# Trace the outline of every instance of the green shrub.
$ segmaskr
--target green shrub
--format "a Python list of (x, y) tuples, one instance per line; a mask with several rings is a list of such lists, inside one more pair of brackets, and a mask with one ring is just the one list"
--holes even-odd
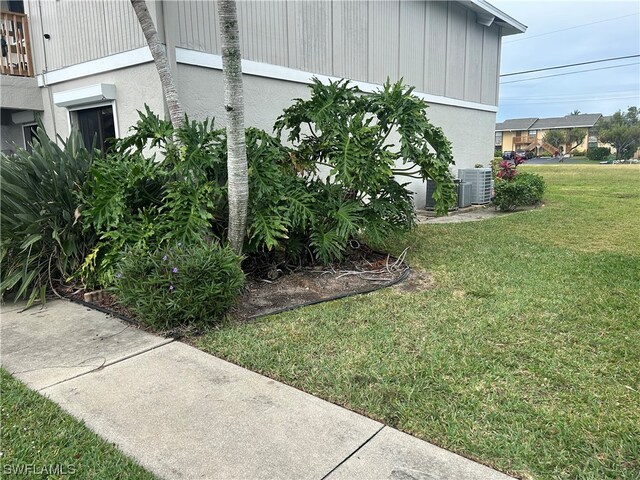
[(449, 167), (453, 162), (450, 144), (441, 130), (430, 123), (425, 113), (427, 103), (412, 94), (413, 88), (387, 82), (380, 91), (366, 94), (344, 80), (326, 85), (315, 79), (311, 87), (311, 98), (307, 100), (297, 99), (278, 119), (275, 126), (278, 137), (284, 134), (293, 147), (288, 151), (298, 176), (303, 177), (315, 201), (312, 205), (310, 220), (306, 225), (294, 225), (287, 232), (288, 244), (309, 245), (316, 259), (324, 263), (340, 259), (351, 238), (360, 235), (377, 244), (391, 233), (411, 228), (416, 224), (411, 192), (394, 177), (430, 178), (435, 181), (436, 212), (444, 214), (455, 201), (455, 190)]
[[(249, 173), (249, 202), (245, 253), (249, 255), (284, 255), (286, 262), (318, 261), (326, 264), (341, 258), (351, 238), (360, 235), (375, 241), (386, 237), (389, 233), (414, 227), (415, 219), (411, 193), (393, 177), (432, 178), (439, 184), (434, 195), (441, 210), (456, 200), (452, 179), (448, 169), (453, 162), (449, 143), (440, 129), (431, 125), (425, 115), (426, 102), (410, 94), (412, 90), (399, 84), (387, 84), (380, 92), (364, 94), (344, 81), (324, 85), (315, 80), (310, 101), (297, 100), (276, 122), (277, 137), (252, 127), (246, 130)], [(148, 250), (178, 241), (189, 243), (205, 238), (224, 239), (228, 214), (226, 184), (226, 134), (208, 122), (187, 122), (174, 132), (170, 122), (162, 120), (147, 108), (128, 137), (117, 142), (106, 159), (96, 162), (84, 193), (85, 204), (84, 218), (88, 228), (95, 228), (101, 239), (83, 265), (81, 276), (88, 283), (109, 284), (118, 258), (123, 249), (137, 247)], [(159, 162), (145, 156), (150, 146), (163, 156)], [(279, 138), (286, 132), (293, 147), (285, 147)], [(328, 168), (328, 173), (320, 173), (318, 164)], [(397, 135), (397, 142), (388, 141), (389, 135)], [(403, 162), (406, 166), (396, 167), (396, 162)]]
[(596, 147), (587, 149), (587, 159), (595, 161), (602, 161), (607, 159), (611, 153), (611, 149), (608, 147)]
[[(84, 262), (80, 276), (86, 283), (106, 286), (111, 283), (120, 255), (126, 249), (139, 248), (148, 252), (166, 244), (199, 242), (208, 237), (221, 238), (226, 224), (226, 172), (224, 130), (214, 129), (211, 122), (185, 122), (181, 128), (174, 131), (170, 123), (153, 114), (147, 107), (146, 113), (139, 113), (140, 118), (131, 135), (116, 142), (106, 157), (95, 162), (83, 193), (84, 210), (83, 219), (87, 228), (93, 228), (98, 232), (99, 240), (94, 249)], [(155, 156), (146, 156), (145, 148), (153, 148), (161, 154), (163, 160), (157, 161)]]
[(571, 151), (572, 158), (573, 157), (585, 157), (587, 154), (587, 152), (583, 150), (577, 149), (575, 149)]
[(240, 267), (240, 260), (229, 247), (222, 247), (216, 242), (183, 245), (179, 243), (175, 246), (160, 249), (150, 252), (140, 248), (130, 250), (123, 255), (115, 280), (114, 287), (118, 300), (135, 314), (138, 321), (160, 330), (166, 330), (188, 325), (203, 325), (213, 323), (232, 306), (244, 284), (244, 275)]
[[(368, 225), (383, 221), (385, 229), (398, 227), (396, 220), (401, 218), (404, 225), (408, 198), (404, 195), (394, 198), (389, 196), (400, 191), (392, 183), (398, 184), (394, 176), (425, 179), (430, 178), (437, 184), (433, 197), (436, 202), (436, 212), (446, 214), (449, 207), (455, 204), (456, 198), (454, 183), (448, 168), (453, 162), (451, 146), (441, 129), (432, 125), (426, 116), (427, 102), (411, 94), (414, 88), (405, 86), (400, 82), (391, 85), (388, 80), (380, 91), (365, 93), (343, 80), (325, 85), (314, 79), (309, 100), (296, 99), (293, 105), (285, 110), (275, 124), (277, 135), (287, 134), (287, 140), (292, 143), (296, 160), (304, 175), (317, 176), (319, 164), (330, 169), (324, 182), (341, 186), (346, 197), (367, 206), (380, 200), (391, 205), (401, 215), (384, 218), (368, 218)], [(394, 141), (389, 140), (392, 135), (398, 138)], [(404, 166), (398, 167), (398, 161)]]
[(39, 126), (32, 144), (32, 152), (21, 149), (13, 156), (0, 155), (0, 186), (2, 193), (0, 231), (1, 242), (0, 271), (0, 294), (13, 293), (16, 299), (27, 299), (30, 306), (38, 297), (44, 302), (47, 289), (64, 282), (78, 269), (94, 243), (95, 237), (91, 228), (84, 230), (78, 218), (80, 201), (79, 195), (96, 152), (85, 149), (80, 132), (73, 131), (62, 148), (49, 138), (43, 128)]
[(518, 172), (512, 180), (497, 179), (495, 183), (495, 196), (493, 200), (494, 205), (501, 210), (506, 211), (514, 210), (517, 206), (526, 206), (538, 204), (542, 199), (545, 189), (545, 182), (541, 176), (533, 173), (525, 172)]
[(492, 174), (494, 181), (497, 177), (497, 175), (500, 170), (500, 165), (503, 160), (502, 157), (497, 157), (497, 156), (493, 158), (491, 162)]

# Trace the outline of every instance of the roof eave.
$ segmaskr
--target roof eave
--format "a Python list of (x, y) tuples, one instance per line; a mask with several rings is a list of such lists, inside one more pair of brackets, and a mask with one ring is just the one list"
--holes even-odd
[(549, 126), (543, 126), (537, 127), (538, 129), (543, 130), (560, 129), (581, 128), (591, 128), (595, 126), (595, 123), (591, 124), (571, 125)]
[(484, 0), (470, 0), (459, 2), (465, 4), (470, 8), (478, 13), (483, 13), (495, 17), (494, 23), (502, 27), (502, 35), (505, 36), (523, 33), (527, 31), (527, 26), (516, 20)]

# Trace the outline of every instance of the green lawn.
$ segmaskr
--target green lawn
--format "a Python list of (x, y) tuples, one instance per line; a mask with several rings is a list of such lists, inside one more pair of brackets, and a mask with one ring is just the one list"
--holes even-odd
[(419, 437), (523, 478), (640, 479), (640, 166), (556, 165), (526, 168), (544, 175), (549, 187), (544, 208), (475, 223), (422, 226), (411, 235), (393, 242), (396, 252), (410, 245), (409, 263), (433, 275), (434, 288), (412, 293), (391, 289), (271, 316), (250, 324), (222, 327), (197, 340), (202, 349), (384, 422)]
[(0, 369), (1, 390), (0, 413), (0, 478), (70, 478), (99, 480), (113, 478), (139, 480), (156, 478), (116, 449), (115, 446), (103, 440), (86, 428), (83, 424), (61, 410), (57, 405), (28, 388), (12, 377), (5, 370)]

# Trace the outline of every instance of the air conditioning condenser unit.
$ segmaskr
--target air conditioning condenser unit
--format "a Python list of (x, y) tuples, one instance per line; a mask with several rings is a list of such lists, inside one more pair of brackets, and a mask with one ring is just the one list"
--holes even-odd
[(458, 171), (458, 175), (461, 181), (467, 183), (471, 183), (471, 204), (488, 204), (491, 199), (491, 187), (492, 175), (491, 168), (473, 168), (471, 169), (461, 169)]

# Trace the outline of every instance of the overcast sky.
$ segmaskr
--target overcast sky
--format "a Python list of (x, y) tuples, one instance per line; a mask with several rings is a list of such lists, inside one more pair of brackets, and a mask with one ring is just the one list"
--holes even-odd
[[(528, 27), (526, 33), (503, 37), (501, 74), (574, 63), (640, 54), (640, 1), (514, 1), (488, 0), (495, 6)], [(607, 115), (632, 105), (640, 106), (640, 57), (629, 59), (501, 78), (499, 107), (497, 121), (513, 118), (563, 116), (577, 109), (582, 113), (600, 113)], [(596, 68), (602, 70), (524, 81), (519, 80)], [(617, 68), (601, 69), (624, 64), (634, 64)]]

